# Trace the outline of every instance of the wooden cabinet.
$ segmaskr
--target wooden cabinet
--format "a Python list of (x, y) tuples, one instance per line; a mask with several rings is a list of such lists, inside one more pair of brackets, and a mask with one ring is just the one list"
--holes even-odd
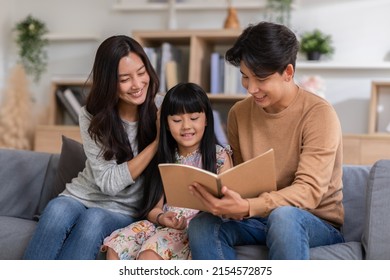
[(77, 141), (81, 143), (80, 130), (78, 126), (58, 125), (38, 125), (35, 132), (34, 147), (35, 151), (51, 153), (60, 153), (62, 145), (62, 135)]
[(344, 164), (370, 165), (374, 164), (377, 160), (384, 159), (390, 159), (390, 135), (360, 134), (346, 134), (343, 136)]

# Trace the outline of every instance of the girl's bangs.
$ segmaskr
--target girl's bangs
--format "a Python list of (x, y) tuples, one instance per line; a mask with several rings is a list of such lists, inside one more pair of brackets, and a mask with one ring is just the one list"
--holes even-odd
[(203, 106), (203, 102), (199, 99), (198, 95), (194, 94), (188, 94), (184, 99), (181, 95), (181, 97), (174, 97), (172, 96), (168, 110), (168, 115), (174, 115), (190, 113), (201, 112), (206, 112), (206, 108)]

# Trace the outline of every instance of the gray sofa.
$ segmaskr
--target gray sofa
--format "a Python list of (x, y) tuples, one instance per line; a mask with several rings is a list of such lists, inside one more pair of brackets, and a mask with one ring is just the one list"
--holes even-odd
[[(64, 137), (61, 155), (19, 150), (0, 149), (0, 259), (21, 259), (24, 251), (35, 228), (38, 219), (48, 201), (59, 193), (63, 188), (66, 182), (70, 181), (83, 168), (85, 161), (85, 157), (81, 144)], [(311, 249), (311, 259), (390, 259), (390, 160), (382, 160), (377, 162), (372, 166), (343, 166), (343, 173), (345, 217), (345, 223), (342, 229), (346, 240), (345, 243), (314, 248)], [(239, 259), (267, 259), (267, 248), (263, 246), (238, 246), (237, 250)]]

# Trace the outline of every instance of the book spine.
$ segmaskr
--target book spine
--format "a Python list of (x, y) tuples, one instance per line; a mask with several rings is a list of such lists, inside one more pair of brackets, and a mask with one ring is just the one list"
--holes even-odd
[(179, 79), (178, 76), (178, 72), (177, 68), (178, 66), (176, 62), (177, 61), (170, 60), (172, 61), (168, 61), (166, 65), (166, 78), (167, 88), (168, 90), (177, 84), (178, 84)]
[(211, 55), (210, 66), (210, 93), (213, 94), (221, 93), (222, 91), (220, 87), (221, 84), (220, 79), (221, 75), (220, 74), (221, 69), (220, 68), (220, 59), (221, 55), (217, 52), (213, 52)]
[(65, 97), (64, 92), (60, 91), (62, 90), (57, 90), (56, 93), (57, 98), (60, 102), (62, 106), (68, 114), (73, 122), (76, 124), (80, 123), (79, 122), (78, 116), (76, 112), (73, 108), (71, 104), (69, 102)]
[(76, 112), (77, 116), (79, 116), (81, 112), (81, 105), (78, 100), (74, 94), (70, 89), (66, 89), (64, 92), (64, 95), (65, 97), (68, 101), (72, 107), (75, 112)]

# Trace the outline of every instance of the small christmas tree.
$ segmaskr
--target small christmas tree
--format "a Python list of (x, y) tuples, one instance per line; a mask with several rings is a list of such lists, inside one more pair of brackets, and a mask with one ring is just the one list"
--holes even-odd
[(12, 70), (8, 83), (7, 88), (5, 89), (3, 102), (0, 108), (0, 147), (5, 148), (23, 149), (27, 150), (31, 148), (31, 141), (30, 139), (32, 130), (31, 125), (31, 114), (32, 104), (28, 88), (28, 80), (23, 65), (17, 64)]

